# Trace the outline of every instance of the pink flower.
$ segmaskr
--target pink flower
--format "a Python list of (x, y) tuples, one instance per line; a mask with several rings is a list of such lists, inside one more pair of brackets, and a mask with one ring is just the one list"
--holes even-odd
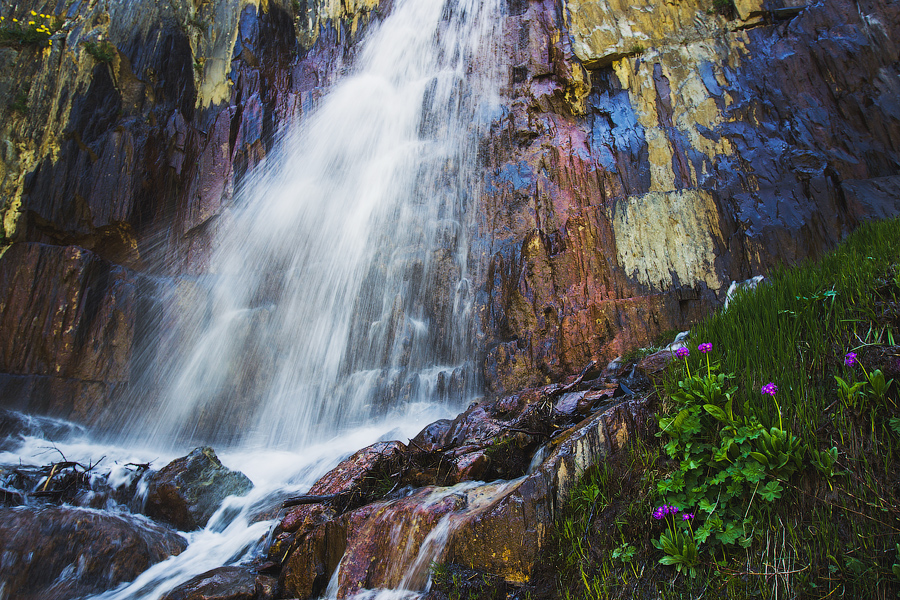
[(763, 386), (760, 393), (775, 397), (778, 387), (774, 383), (770, 382)]
[(685, 358), (690, 355), (690, 350), (686, 347), (682, 347), (677, 349), (675, 353), (677, 357), (681, 358)]
[(712, 350), (712, 344), (710, 343), (703, 343), (698, 346), (698, 350), (702, 353), (706, 354)]

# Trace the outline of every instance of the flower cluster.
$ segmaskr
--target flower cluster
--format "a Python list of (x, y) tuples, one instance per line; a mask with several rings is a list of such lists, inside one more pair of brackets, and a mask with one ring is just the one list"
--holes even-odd
[(676, 506), (672, 505), (667, 505), (665, 504), (653, 510), (652, 517), (657, 520), (661, 520), (670, 514), (675, 514), (679, 512), (679, 510)]
[(703, 343), (698, 346), (699, 353), (700, 352), (704, 354), (705, 354), (711, 351), (712, 349), (712, 344), (710, 343)]
[(0, 42), (14, 42), (12, 43), (51, 45), (51, 36), (59, 29), (59, 25), (54, 23), (55, 17), (32, 10), (27, 24), (16, 18), (11, 18), (8, 22), (5, 17), (0, 16)]
[(690, 355), (690, 350), (686, 347), (679, 347), (675, 352), (676, 356), (680, 358), (685, 358)]
[(682, 516), (682, 520), (685, 521), (689, 521), (693, 519), (695, 515), (693, 514), (695, 513), (684, 513)]
[(850, 366), (854, 365), (857, 361), (857, 354), (853, 352), (848, 352), (845, 356), (844, 362), (846, 366)]
[(761, 393), (775, 397), (778, 387), (772, 382), (765, 384), (761, 389)]

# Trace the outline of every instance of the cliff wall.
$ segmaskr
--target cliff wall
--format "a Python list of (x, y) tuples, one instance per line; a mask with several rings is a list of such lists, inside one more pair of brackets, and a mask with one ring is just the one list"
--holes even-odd
[[(481, 149), (485, 183), (476, 230), (470, 234), (485, 381), (490, 393), (561, 379), (593, 360), (605, 361), (692, 322), (721, 302), (730, 283), (821, 253), (864, 219), (897, 214), (900, 203), (900, 5), (882, 0), (828, 0), (801, 6), (769, 5), (740, 0), (733, 9), (704, 1), (510, 0), (504, 25), (505, 107)], [(61, 16), (49, 46), (6, 41), (0, 49), (0, 182), (3, 246), (0, 268), (0, 392), (2, 405), (95, 422), (133, 382), (144, 361), (164, 343), (152, 337), (165, 282), (200, 272), (221, 208), (231, 201), (243, 178), (271, 152), (282, 126), (307, 112), (347, 63), (367, 25), (391, 10), (388, 2), (176, 1), (171, 3), (111, 1), (44, 2), (27, 0), (5, 17), (27, 19), (30, 11)]]

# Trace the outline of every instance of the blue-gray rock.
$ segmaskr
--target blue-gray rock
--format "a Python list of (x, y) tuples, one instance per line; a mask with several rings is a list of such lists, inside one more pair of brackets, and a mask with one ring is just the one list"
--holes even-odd
[(198, 447), (187, 456), (175, 460), (159, 471), (151, 475), (144, 513), (153, 518), (186, 531), (204, 527), (226, 497), (233, 495), (243, 496), (252, 489), (253, 483), (242, 473), (230, 470), (222, 465), (211, 447)]

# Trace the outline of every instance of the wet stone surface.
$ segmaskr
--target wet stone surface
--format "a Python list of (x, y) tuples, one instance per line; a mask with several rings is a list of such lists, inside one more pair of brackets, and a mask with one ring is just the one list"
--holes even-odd
[(0, 538), (3, 542), (3, 556), (0, 571), (0, 586), (7, 598), (26, 600), (66, 600), (111, 589), (120, 583), (132, 580), (150, 566), (184, 550), (187, 544), (183, 536), (162, 526), (150, 522), (143, 517), (70, 507), (20, 508), (0, 508)]

